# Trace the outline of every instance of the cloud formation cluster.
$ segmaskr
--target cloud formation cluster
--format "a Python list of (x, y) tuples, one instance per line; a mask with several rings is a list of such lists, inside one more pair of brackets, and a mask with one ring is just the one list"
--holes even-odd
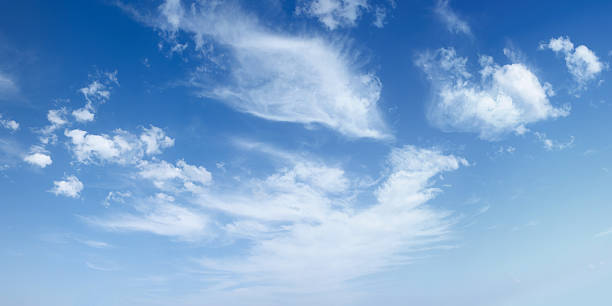
[(478, 133), (480, 138), (488, 140), (495, 140), (505, 134), (513, 132), (519, 134), (526, 132), (528, 124), (559, 117), (567, 116), (570, 112), (567, 107), (559, 108), (552, 105), (549, 100), (553, 93), (551, 85), (547, 83), (542, 84), (535, 74), (525, 64), (517, 63), (499, 65), (494, 62), (492, 57), (486, 56), (480, 56), (480, 78), (474, 78), (467, 68), (467, 58), (459, 57), (453, 48), (443, 48), (435, 51), (422, 53), (415, 63), (423, 69), (431, 83), (434, 92), (432, 100), (429, 105), (428, 119), (435, 125), (444, 130)]
[(555, 52), (555, 53), (564, 55), (565, 62), (569, 72), (570, 72), (577, 83), (579, 89), (585, 89), (587, 84), (597, 78), (603, 70), (607, 69), (608, 65), (600, 60), (595, 54), (594, 52), (584, 45), (574, 46), (569, 37), (561, 36), (557, 38), (551, 38), (548, 43), (543, 43), (540, 45), (540, 49), (549, 49)]

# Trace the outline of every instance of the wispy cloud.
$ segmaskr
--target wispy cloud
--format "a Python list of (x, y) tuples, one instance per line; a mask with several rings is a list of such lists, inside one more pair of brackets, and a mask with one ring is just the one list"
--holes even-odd
[(146, 23), (160, 29), (174, 42), (179, 32), (187, 33), (194, 38), (195, 50), (209, 59), (215, 55), (210, 52), (210, 44), (227, 52), (217, 78), (213, 81), (201, 72), (194, 73), (191, 84), (201, 89), (201, 96), (217, 99), (241, 111), (269, 120), (324, 125), (350, 137), (385, 138), (389, 135), (377, 105), (380, 98), (381, 82), (373, 73), (360, 71), (360, 65), (354, 53), (346, 52), (342, 43), (334, 44), (324, 38), (313, 35), (294, 35), (272, 31), (265, 28), (253, 17), (228, 4), (214, 5), (203, 3), (195, 4), (192, 9), (185, 9), (180, 1), (169, 0), (160, 6), (158, 18), (144, 18)]
[(451, 8), (448, 0), (437, 0), (436, 6), (434, 10), (439, 18), (446, 26), (449, 31), (456, 34), (464, 34), (470, 36), (472, 35), (471, 30), (467, 22), (461, 19)]
[[(426, 203), (441, 191), (431, 186), (435, 177), (442, 172), (451, 171), (468, 164), (464, 159), (435, 150), (409, 146), (393, 149), (387, 160), (388, 167), (384, 180), (380, 181), (373, 192), (359, 184), (359, 178), (348, 176), (342, 168), (327, 165), (299, 154), (289, 153), (260, 144), (243, 141), (244, 147), (268, 153), (271, 159), (280, 160), (282, 166), (273, 173), (260, 178), (254, 177), (229, 186), (212, 183), (204, 188), (192, 189), (167, 188), (162, 184), (153, 184), (163, 192), (136, 205), (137, 213), (85, 218), (88, 222), (110, 230), (147, 232), (188, 241), (200, 241), (204, 238), (212, 244), (233, 241), (249, 241), (238, 253), (222, 258), (208, 257), (198, 260), (205, 272), (225, 275), (224, 281), (215, 286), (229, 290), (235, 286), (250, 287), (252, 283), (265, 284), (269, 288), (297, 291), (321, 290), (329, 286), (341, 286), (345, 281), (411, 262), (410, 253), (436, 246), (449, 237), (453, 223), (450, 212), (431, 207)], [(156, 177), (181, 178), (180, 167), (165, 162), (164, 167), (167, 171), (155, 171)], [(354, 193), (371, 192), (373, 201), (369, 203), (355, 202)]]

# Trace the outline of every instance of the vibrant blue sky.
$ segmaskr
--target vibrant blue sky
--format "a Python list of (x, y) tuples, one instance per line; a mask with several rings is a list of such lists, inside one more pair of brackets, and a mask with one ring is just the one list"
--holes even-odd
[(228, 1), (24, 1), (4, 1), (0, 5), (0, 238), (0, 305), (373, 305), (609, 305), (612, 283), (611, 122), (610, 38), (612, 2), (606, 1), (514, 1), (503, 4), (490, 1), (374, 1), (370, 0)]

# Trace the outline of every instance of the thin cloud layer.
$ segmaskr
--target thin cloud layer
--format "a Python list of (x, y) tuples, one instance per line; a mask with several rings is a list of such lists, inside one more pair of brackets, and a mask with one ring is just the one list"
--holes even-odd
[[(431, 207), (426, 203), (441, 191), (431, 186), (434, 177), (443, 172), (456, 170), (467, 163), (464, 159), (432, 150), (408, 146), (394, 149), (388, 158), (388, 174), (373, 192), (358, 184), (359, 179), (347, 177), (343, 169), (329, 166), (317, 161), (288, 153), (270, 154), (271, 159), (283, 156), (284, 166), (268, 176), (241, 181), (228, 188), (209, 182), (207, 175), (202, 183), (213, 184), (205, 188), (191, 189), (169, 188), (164, 184), (153, 183), (155, 187), (164, 192), (146, 200), (146, 205), (136, 205), (137, 214), (87, 218), (90, 223), (111, 230), (147, 232), (186, 241), (198, 241), (205, 238), (213, 244), (231, 241), (249, 241), (247, 246), (231, 257), (220, 258), (208, 257), (198, 261), (208, 273), (224, 275), (223, 281), (215, 286), (220, 289), (238, 287), (256, 282), (272, 288), (282, 288), (301, 291), (322, 290), (330, 286), (341, 286), (345, 281), (410, 262), (410, 253), (422, 248), (438, 245), (448, 238), (453, 223), (449, 212)], [(181, 170), (185, 165), (160, 162), (149, 168), (147, 164), (140, 173), (143, 178), (155, 180), (184, 180)], [(371, 191), (373, 203), (356, 202), (354, 194)], [(206, 173), (204, 167), (197, 167), (199, 174)], [(174, 196), (183, 198), (179, 205)]]
[(8, 119), (3, 118), (2, 114), (0, 114), (0, 126), (6, 129), (8, 129), (12, 131), (15, 131), (19, 129), (19, 123), (14, 120)]
[(557, 108), (550, 103), (549, 98), (553, 93), (550, 84), (546, 83), (542, 84), (534, 73), (522, 63), (514, 63), (501, 66), (495, 63), (490, 56), (481, 56), (479, 61), (481, 67), (479, 80), (472, 76), (466, 69), (467, 58), (458, 57), (453, 47), (446, 49), (442, 48), (433, 52), (426, 52), (420, 55), (416, 63), (426, 74), (432, 85), (433, 97), (429, 105), (428, 119), (435, 125), (443, 130), (479, 133), (480, 138), (488, 140), (495, 140), (509, 133), (524, 134), (527, 130), (528, 124), (549, 119), (566, 116), (570, 113), (568, 108)]
[(147, 22), (165, 31), (169, 37), (176, 37), (181, 31), (193, 36), (196, 50), (209, 57), (208, 50), (211, 43), (218, 49), (225, 50), (224, 54), (227, 79), (222, 82), (201, 82), (195, 79), (193, 84), (202, 88), (201, 95), (223, 101), (238, 110), (269, 120), (324, 125), (350, 137), (384, 138), (390, 137), (377, 107), (382, 86), (375, 74), (358, 71), (354, 56), (343, 51), (341, 46), (334, 45), (322, 38), (315, 36), (295, 36), (270, 31), (264, 28), (253, 18), (244, 14), (237, 8), (226, 5), (196, 4), (188, 9), (176, 0), (168, 0), (160, 8), (161, 18)]
[(464, 34), (469, 36), (472, 35), (471, 30), (467, 22), (463, 20), (450, 8), (448, 0), (438, 0), (434, 11), (442, 22), (445, 24), (449, 32), (457, 34)]
[(557, 38), (551, 38), (548, 43), (543, 43), (540, 45), (540, 49), (549, 49), (555, 52), (555, 53), (564, 55), (567, 68), (577, 83), (579, 89), (585, 89), (588, 83), (598, 78), (602, 71), (608, 68), (607, 63), (602, 62), (595, 54), (594, 52), (584, 45), (574, 46), (569, 37), (561, 36)]

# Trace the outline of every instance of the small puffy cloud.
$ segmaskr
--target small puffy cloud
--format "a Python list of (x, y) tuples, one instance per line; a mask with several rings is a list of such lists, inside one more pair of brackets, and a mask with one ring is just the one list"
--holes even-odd
[(444, 130), (470, 132), (478, 133), (480, 138), (488, 140), (495, 140), (508, 133), (522, 134), (526, 132), (528, 124), (559, 117), (568, 116), (569, 108), (559, 108), (552, 106), (548, 98), (552, 95), (551, 85), (546, 83), (542, 84), (534, 73), (523, 64), (519, 63), (508, 64), (501, 66), (495, 63), (490, 56), (480, 56), (481, 71), (479, 79), (472, 76), (466, 69), (467, 58), (458, 57), (453, 48), (446, 49), (442, 48), (433, 52), (426, 52), (420, 55), (416, 63), (426, 74), (431, 83), (434, 90), (434, 96), (429, 105), (428, 118), (433, 124)]
[(569, 71), (578, 84), (579, 89), (585, 89), (588, 82), (589, 82), (595, 79), (600, 75), (602, 71), (608, 68), (608, 64), (603, 62), (596, 56), (594, 52), (584, 45), (574, 47), (574, 45), (568, 37), (561, 36), (557, 38), (551, 38), (549, 42), (540, 44), (540, 49), (549, 49), (558, 54), (564, 54), (566, 65)]
[(19, 123), (14, 120), (6, 119), (3, 118), (2, 114), (0, 114), (0, 126), (1, 126), (12, 131), (15, 131), (19, 129)]
[(366, 11), (370, 9), (370, 7), (367, 0), (313, 0), (311, 1), (304, 1), (302, 6), (297, 8), (299, 13), (303, 13), (316, 18), (328, 28), (331, 30), (342, 27), (354, 27), (358, 18)]
[(24, 161), (30, 164), (37, 166), (41, 168), (44, 168), (52, 164), (52, 160), (51, 158), (48, 154), (40, 152), (37, 152), (26, 155), (24, 158)]
[(141, 177), (151, 180), (157, 188), (164, 190), (176, 190), (181, 187), (191, 191), (197, 190), (197, 186), (201, 187), (209, 184), (212, 179), (211, 173), (203, 167), (191, 165), (187, 163), (183, 160), (179, 160), (175, 165), (169, 163), (165, 161), (153, 162), (144, 161), (139, 164), (140, 171), (139, 173)]
[(93, 110), (91, 106), (92, 105), (88, 103), (87, 105), (82, 108), (73, 111), (72, 114), (78, 122), (89, 122), (94, 120), (94, 115)]
[(50, 124), (41, 129), (39, 132), (41, 135), (39, 138), (41, 143), (43, 144), (56, 143), (57, 137), (55, 131), (61, 127), (68, 124), (68, 120), (66, 118), (67, 111), (64, 107), (59, 109), (49, 110), (47, 114), (47, 118)]
[(83, 188), (83, 184), (76, 176), (72, 175), (67, 177), (63, 180), (53, 182), (54, 186), (50, 191), (56, 195), (61, 195), (74, 198), (78, 198)]
[(201, 52), (206, 59), (214, 57), (208, 46), (213, 45), (217, 49), (227, 50), (222, 64), (209, 63), (213, 69), (218, 66), (223, 72), (219, 82), (210, 82), (210, 78), (202, 72), (196, 72), (191, 80), (193, 86), (201, 88), (200, 95), (221, 101), (240, 111), (268, 120), (300, 123), (309, 125), (318, 124), (325, 126), (351, 137), (386, 138), (389, 134), (378, 107), (382, 85), (379, 79), (372, 73), (359, 71), (364, 63), (357, 62), (355, 54), (348, 54), (344, 47), (317, 36), (294, 36), (267, 30), (257, 20), (226, 3), (217, 5), (199, 2), (191, 9), (185, 9), (180, 1), (167, 0), (160, 8), (161, 18), (144, 21), (162, 30), (166, 37), (175, 38), (178, 32), (183, 32), (194, 38), (195, 50)]
[(141, 142), (145, 145), (145, 154), (157, 154), (161, 153), (161, 149), (172, 147), (174, 144), (174, 140), (168, 136), (166, 136), (163, 130), (159, 128), (154, 126), (150, 126), (149, 128), (144, 130), (140, 137)]
[(463, 20), (450, 8), (448, 0), (438, 0), (434, 11), (440, 19), (447, 27), (448, 31), (457, 34), (462, 34), (471, 35), (471, 30), (468, 24)]
[(70, 147), (77, 160), (82, 163), (99, 162), (107, 162), (123, 164), (138, 162), (144, 155), (152, 155), (161, 153), (161, 149), (170, 147), (174, 144), (174, 140), (166, 135), (161, 129), (151, 125), (149, 128), (144, 128), (141, 135), (137, 136), (125, 131), (119, 129), (114, 131), (114, 135), (110, 136), (105, 134), (90, 134), (83, 130), (78, 129), (66, 130), (65, 135), (71, 140)]

